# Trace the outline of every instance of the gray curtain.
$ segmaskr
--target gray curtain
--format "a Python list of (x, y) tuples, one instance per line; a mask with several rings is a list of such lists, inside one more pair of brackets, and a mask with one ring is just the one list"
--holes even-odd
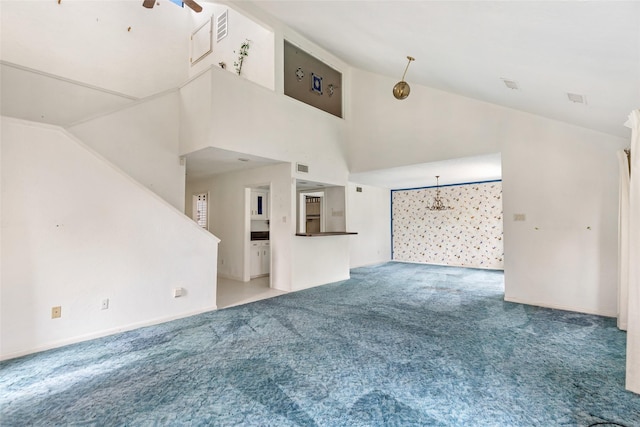
[(627, 352), (626, 389), (640, 394), (640, 172), (640, 125), (640, 110), (634, 110), (630, 115), (629, 120), (632, 130), (631, 147), (631, 165), (629, 211), (629, 231), (628, 236), (629, 240), (628, 263), (629, 270), (628, 275), (628, 313), (627, 336)]
[(629, 163), (627, 153), (622, 150), (618, 152), (619, 168), (619, 224), (618, 228), (619, 234), (618, 281), (618, 306), (617, 325), (619, 329), (626, 331), (628, 322), (629, 258), (629, 214), (630, 182)]

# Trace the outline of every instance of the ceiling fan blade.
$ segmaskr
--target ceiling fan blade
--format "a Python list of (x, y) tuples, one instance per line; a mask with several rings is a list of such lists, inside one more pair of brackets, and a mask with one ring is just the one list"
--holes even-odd
[(156, 0), (143, 0), (143, 7), (148, 8), (150, 9), (154, 7)]
[(193, 10), (198, 13), (199, 13), (202, 11), (202, 7), (197, 3), (193, 0), (183, 0), (184, 5), (185, 4)]

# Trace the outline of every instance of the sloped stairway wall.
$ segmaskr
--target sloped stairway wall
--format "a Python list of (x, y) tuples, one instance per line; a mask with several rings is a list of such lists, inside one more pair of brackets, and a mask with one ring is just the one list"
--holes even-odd
[(2, 116), (61, 126), (66, 129), (119, 168), (178, 209), (184, 212), (185, 166), (179, 159), (179, 95), (177, 87), (140, 99), (51, 74), (0, 61), (1, 86), (0, 101)]
[[(5, 359), (66, 344), (210, 310), (216, 308), (216, 266), (218, 239), (198, 226), (181, 212), (113, 165), (62, 128), (3, 117), (0, 149), (2, 170), (1, 215), (1, 329), (0, 358)], [(62, 306), (62, 317), (55, 319), (50, 318), (53, 306)], [(185, 289), (185, 296), (174, 298), (172, 290), (178, 287)], [(104, 299), (109, 299), (109, 309), (100, 309)]]

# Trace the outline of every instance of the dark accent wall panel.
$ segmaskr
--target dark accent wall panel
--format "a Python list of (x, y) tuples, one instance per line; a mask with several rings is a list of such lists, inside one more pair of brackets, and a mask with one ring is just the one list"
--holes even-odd
[(312, 106), (342, 118), (342, 77), (341, 73), (287, 41), (284, 41), (284, 94)]

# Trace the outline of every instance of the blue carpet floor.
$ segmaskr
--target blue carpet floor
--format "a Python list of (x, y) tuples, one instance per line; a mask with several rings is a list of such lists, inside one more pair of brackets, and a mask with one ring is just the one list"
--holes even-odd
[(349, 280), (229, 309), (220, 310), (0, 363), (0, 418), (2, 426), (63, 425), (123, 425), (392, 426), (584, 426), (608, 422), (640, 427), (640, 397), (624, 390), (625, 334), (617, 330), (612, 319), (503, 302), (503, 276), (502, 272), (396, 263), (356, 269)]

